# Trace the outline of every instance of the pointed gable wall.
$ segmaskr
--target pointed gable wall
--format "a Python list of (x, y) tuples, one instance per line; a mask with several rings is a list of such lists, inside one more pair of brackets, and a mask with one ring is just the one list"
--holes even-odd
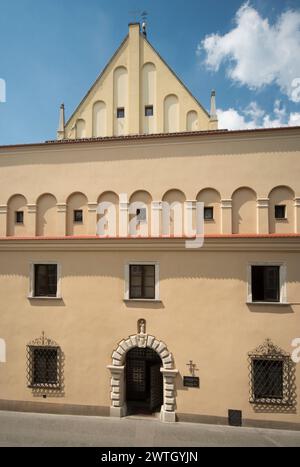
[(65, 138), (69, 139), (126, 135), (131, 134), (142, 134), (208, 130), (210, 126), (210, 116), (197, 100), (192, 95), (185, 86), (159, 55), (140, 31), (140, 24), (130, 24), (129, 29), (129, 34), (70, 118), (65, 127)]

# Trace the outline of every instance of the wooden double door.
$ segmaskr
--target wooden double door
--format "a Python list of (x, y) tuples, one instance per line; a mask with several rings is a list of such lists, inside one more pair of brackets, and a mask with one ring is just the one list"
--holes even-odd
[(126, 360), (126, 397), (129, 413), (152, 413), (160, 410), (160, 408), (163, 403), (163, 379), (162, 374), (160, 371), (162, 364), (161, 360), (157, 353), (151, 349), (145, 348), (134, 348), (127, 353)]

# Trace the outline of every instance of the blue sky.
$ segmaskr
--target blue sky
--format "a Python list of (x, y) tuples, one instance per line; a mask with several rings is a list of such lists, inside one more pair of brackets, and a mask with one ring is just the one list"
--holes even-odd
[[(0, 78), (6, 82), (6, 102), (2, 102), (0, 93), (0, 144), (24, 143), (42, 141), (55, 138), (58, 121), (58, 110), (61, 102), (65, 103), (68, 118), (128, 32), (128, 23), (139, 19), (138, 11), (146, 10), (149, 14), (148, 23), (148, 39), (208, 110), (210, 90), (215, 88), (217, 92), (217, 103), (221, 127), (238, 128), (300, 124), (300, 93), (293, 93), (292, 82), (298, 78), (300, 83), (300, 0), (253, 0), (247, 3), (237, 0), (171, 0), (72, 0), (0, 0)], [(297, 92), (297, 81), (293, 83)]]

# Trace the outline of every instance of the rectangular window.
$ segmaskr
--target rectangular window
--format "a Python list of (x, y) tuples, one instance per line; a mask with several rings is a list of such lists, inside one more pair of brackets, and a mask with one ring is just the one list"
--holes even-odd
[(213, 207), (204, 207), (204, 220), (213, 220)]
[(280, 266), (252, 266), (251, 269), (252, 298), (253, 302), (280, 302)]
[(32, 353), (32, 387), (45, 386), (50, 385), (50, 386), (58, 384), (58, 348), (53, 348), (44, 346), (46, 347), (32, 347), (31, 351)]
[(132, 263), (129, 267), (129, 299), (155, 299), (155, 265), (132, 265)]
[(121, 107), (123, 108), (117, 108), (117, 118), (125, 118), (125, 108)]
[(275, 219), (285, 219), (286, 217), (286, 206), (284, 205), (276, 205), (275, 208)]
[(82, 223), (83, 221), (83, 211), (81, 210), (74, 210), (73, 213), (73, 219), (74, 223)]
[(145, 106), (145, 116), (148, 117), (153, 116), (153, 106), (151, 105), (147, 105), (149, 106)]
[(144, 222), (148, 219), (147, 218), (146, 208), (140, 208), (136, 210), (136, 211), (137, 220), (140, 222)]
[(24, 220), (24, 212), (22, 211), (15, 211), (15, 223), (18, 224), (23, 224)]
[(252, 370), (253, 384), (254, 400), (263, 399), (283, 399), (283, 361), (279, 360), (268, 359), (260, 358), (256, 358), (252, 360)]
[(57, 264), (34, 264), (34, 297), (57, 297)]

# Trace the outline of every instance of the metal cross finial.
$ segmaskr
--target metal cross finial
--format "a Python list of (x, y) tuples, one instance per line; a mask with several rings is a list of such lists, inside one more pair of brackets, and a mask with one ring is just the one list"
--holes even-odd
[(191, 359), (188, 364), (186, 364), (189, 368), (190, 372), (192, 376), (195, 376), (195, 371), (199, 371), (196, 368), (196, 363), (195, 365)]

